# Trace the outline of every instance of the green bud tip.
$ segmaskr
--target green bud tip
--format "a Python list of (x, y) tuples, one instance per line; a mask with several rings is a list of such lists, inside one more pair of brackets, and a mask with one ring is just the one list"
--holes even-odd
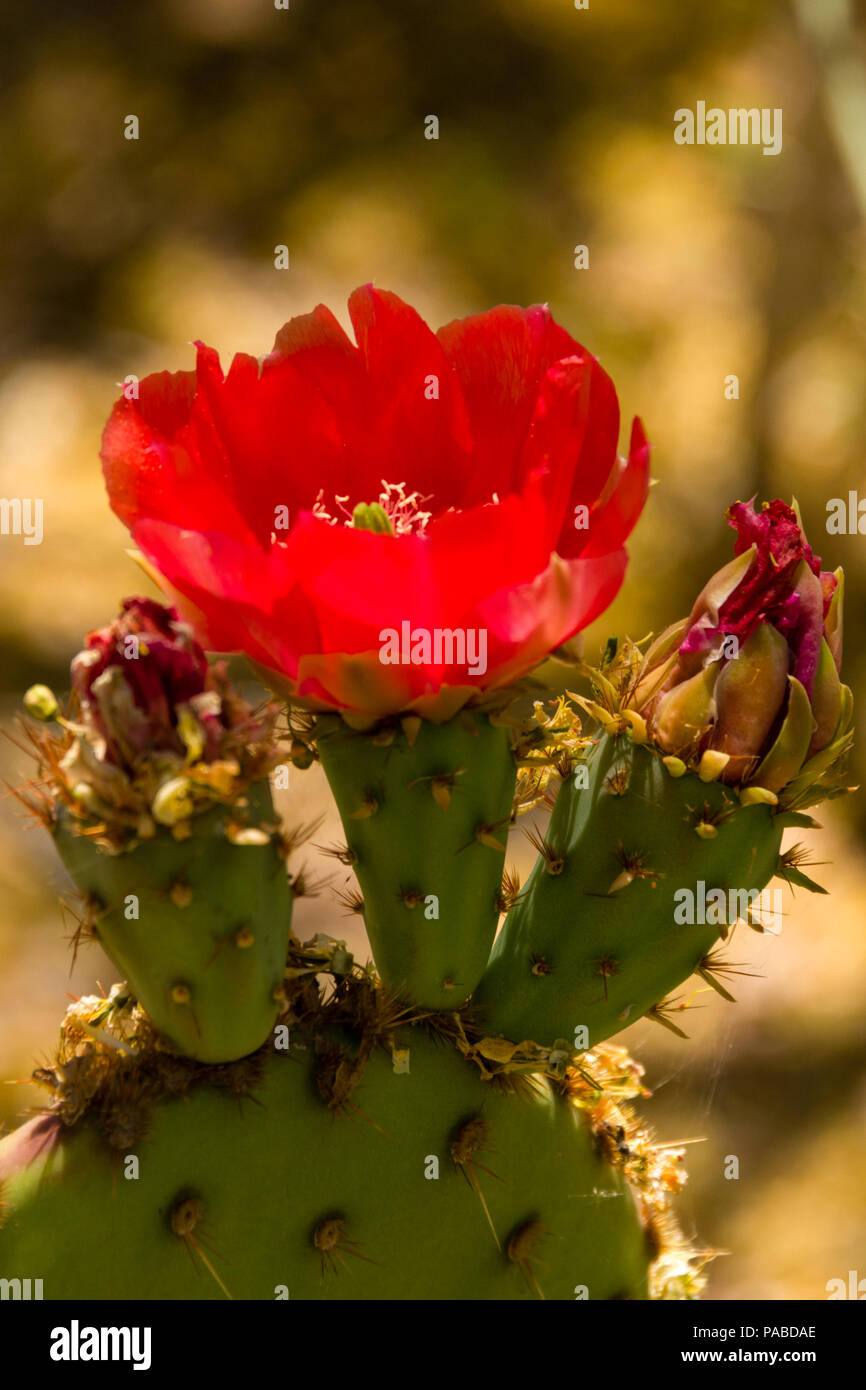
[(29, 688), (25, 694), (23, 702), (26, 711), (32, 718), (45, 722), (53, 721), (57, 716), (59, 708), (56, 698), (50, 688), (42, 684), (36, 684)]

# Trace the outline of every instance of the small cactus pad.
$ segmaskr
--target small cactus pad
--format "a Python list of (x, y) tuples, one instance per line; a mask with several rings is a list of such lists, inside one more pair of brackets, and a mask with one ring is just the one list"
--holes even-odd
[(204, 1062), (224, 1062), (245, 1056), (260, 1047), (278, 1017), (291, 918), (292, 897), (266, 782), (255, 786), (255, 816), (239, 824), (231, 807), (216, 807), (193, 818), (187, 838), (177, 839), (165, 826), (127, 852), (108, 853), (72, 829), (64, 810), (58, 816), (53, 837), (66, 867), (85, 898), (99, 940), (157, 1026), (179, 1052)]
[(364, 918), (378, 970), (385, 984), (415, 1003), (433, 1009), (455, 1009), (469, 997), (487, 961), (497, 925), (499, 896), (516, 773), (507, 730), (493, 725), (482, 713), (465, 714), (441, 726), (415, 719), (384, 734), (355, 733), (336, 717), (319, 719), (316, 734), (321, 759), (340, 811), (351, 861), (362, 891)]
[[(592, 1047), (662, 1003), (666, 995), (698, 969), (713, 945), (741, 913), (747, 893), (759, 893), (776, 873), (783, 821), (769, 804), (742, 805), (733, 789), (677, 768), (672, 773), (655, 750), (635, 744), (629, 735), (603, 736), (561, 788), (545, 839), (546, 855), (540, 855), (521, 897), (508, 916), (473, 1001), (481, 1027), (518, 1042), (529, 1039), (548, 1046), (557, 1038)], [(693, 893), (698, 904), (714, 889), (723, 889), (726, 906), (705, 913), (706, 922), (677, 923), (675, 893), (684, 889)]]
[[(580, 1076), (491, 1086), (449, 1040), (435, 1039), (415, 1023), (376, 1043), (348, 1028), (293, 1028), (289, 1047), (267, 1044), (255, 1058), (224, 1067), (202, 1068), (153, 1050), (105, 1061), (96, 1043), (85, 1064), (95, 1069), (89, 1110), (76, 1095), (77, 1118), (70, 1123), (69, 1097), (0, 1142), (4, 1221), (0, 1225), (0, 1278), (14, 1278), (38, 1270), (46, 1299), (473, 1299), (644, 1299), (652, 1289), (652, 1260), (671, 1268), (669, 1192), (679, 1185), (669, 1155), (655, 1155), (645, 1131), (622, 1125), (623, 1109), (597, 1091), (582, 1109), (574, 1095)], [(129, 1128), (128, 1142), (106, 1141), (106, 1121), (120, 1104), (147, 1121)], [(633, 1067), (618, 1049), (595, 1061), (613, 1077)], [(683, 1280), (694, 1256), (677, 1246)], [(379, 996), (366, 992), (364, 1009), (369, 1020)]]

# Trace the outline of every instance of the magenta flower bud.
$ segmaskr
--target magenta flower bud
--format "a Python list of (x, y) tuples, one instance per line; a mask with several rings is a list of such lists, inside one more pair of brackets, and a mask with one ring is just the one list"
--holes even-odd
[[(204, 652), (175, 610), (147, 598), (129, 598), (110, 626), (91, 632), (70, 665), (74, 699), (66, 717), (56, 716), (61, 730), (45, 748), (46, 779), (56, 808), (64, 808), (70, 827), (112, 852), (129, 848), (135, 841), (152, 838), (158, 826), (171, 827), (176, 836), (188, 834), (190, 820), (215, 804), (251, 806), (251, 796), (271, 806), (266, 780), (279, 757), (274, 735), (278, 707), (270, 704), (254, 712), (231, 685), (223, 662), (209, 665)], [(31, 690), (26, 707), (38, 718), (51, 704)]]
[(777, 793), (799, 775), (805, 764), (845, 735), (850, 714), (850, 694), (839, 680), (842, 643), (842, 572), (823, 572), (804, 535), (796, 509), (777, 499), (757, 511), (752, 502), (733, 504), (726, 516), (737, 533), (734, 559), (709, 579), (686, 621), (668, 630), (648, 651), (637, 688), (636, 707), (644, 714), (650, 736), (660, 748), (697, 768), (703, 755), (711, 751), (722, 779), (730, 784), (749, 784)]
[(120, 614), (108, 627), (89, 633), (85, 647), (71, 662), (72, 685), (80, 697), (82, 722), (104, 740), (104, 759), (120, 766), (134, 765), (142, 756), (162, 752), (184, 756), (188, 751), (183, 711), (193, 714), (204, 754), (215, 757), (225, 728), (220, 718), (220, 699), (211, 690), (206, 655), (174, 610), (145, 597), (125, 599)]

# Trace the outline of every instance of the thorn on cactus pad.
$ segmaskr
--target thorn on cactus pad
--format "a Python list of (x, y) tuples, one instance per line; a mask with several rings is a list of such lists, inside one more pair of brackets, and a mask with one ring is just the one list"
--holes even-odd
[(312, 1244), (320, 1253), (322, 1276), (323, 1280), (329, 1271), (338, 1274), (337, 1264), (347, 1268), (342, 1255), (345, 1254), (372, 1264), (378, 1263), (362, 1254), (358, 1248), (359, 1242), (348, 1239), (345, 1233), (345, 1219), (340, 1216), (330, 1216), (320, 1221), (312, 1231)]
[(327, 856), (348, 867), (354, 867), (358, 861), (358, 854), (346, 844), (342, 845), (336, 843), (329, 845), (315, 845), (314, 847)]
[(292, 892), (295, 898), (305, 897), (315, 897), (326, 884), (327, 878), (318, 878), (312, 874), (307, 866), (303, 866), (298, 872), (291, 877), (290, 881)]
[(536, 976), (543, 976), (552, 974), (552, 968), (544, 955), (539, 955), (534, 953), (530, 956), (531, 968), (531, 973)]
[(197, 1197), (185, 1197), (175, 1204), (170, 1214), (170, 1222), (173, 1232), (180, 1237), (185, 1237), (193, 1232), (200, 1222), (204, 1214), (205, 1207), (203, 1201)]
[(619, 964), (613, 957), (605, 956), (599, 963), (596, 973), (602, 977), (604, 990), (604, 998), (606, 1002), (608, 998), (607, 980), (619, 972)]
[(737, 1002), (735, 998), (715, 976), (736, 975), (760, 978), (759, 974), (744, 969), (742, 964), (727, 961), (718, 948), (703, 957), (696, 968), (695, 973), (720, 994), (727, 1002)]
[(565, 857), (555, 849), (551, 842), (538, 830), (532, 829), (525, 832), (528, 839), (544, 861), (546, 873), (552, 876), (557, 876), (562, 873), (565, 866)]
[[(310, 841), (313, 835), (319, 831), (325, 819), (324, 814), (305, 822), (301, 822), (281, 834), (281, 844), (280, 848), (282, 856), (286, 858), (303, 845)], [(323, 848), (318, 845), (314, 848)]]
[[(170, 1225), (173, 1232), (185, 1244), (194, 1268), (197, 1268), (193, 1251), (197, 1254), (228, 1300), (232, 1300), (232, 1296), (202, 1246), (202, 1234), (200, 1229), (205, 1215), (205, 1205), (202, 1199), (196, 1196), (187, 1196), (175, 1202), (170, 1214)], [(198, 1229), (199, 1235), (194, 1235)]]
[(507, 1259), (518, 1267), (529, 1288), (535, 1291), (540, 1299), (544, 1300), (544, 1294), (539, 1284), (532, 1266), (536, 1250), (545, 1234), (545, 1229), (541, 1221), (533, 1218), (522, 1223), (509, 1238), (506, 1249)]
[(350, 818), (354, 820), (361, 820), (368, 819), (375, 815), (379, 809), (379, 802), (375, 796), (371, 795), (367, 795), (362, 802), (360, 806), (354, 812), (350, 813)]
[(631, 774), (631, 769), (627, 766), (620, 766), (604, 780), (604, 787), (611, 796), (622, 796), (627, 792)]
[(110, 1084), (100, 1106), (100, 1122), (103, 1133), (111, 1148), (121, 1152), (129, 1150), (146, 1138), (151, 1126), (151, 1111), (152, 1089), (147, 1080), (139, 1078), (134, 1071), (127, 1074), (123, 1069), (112, 1076)]
[(398, 897), (407, 909), (412, 910), (416, 909), (424, 900), (424, 895), (417, 890), (413, 889), (412, 890), (398, 891)]
[(607, 896), (613, 895), (629, 885), (637, 879), (648, 879), (654, 888), (661, 874), (645, 866), (645, 854), (628, 852), (619, 843), (617, 851), (617, 857), (622, 866), (622, 871), (614, 879), (609, 887)]
[[(67, 938), (72, 947), (72, 969), (76, 966), (78, 950), (83, 942), (99, 940), (97, 917), (103, 906), (97, 900), (77, 895), (71, 895), (66, 899), (61, 899), (61, 910), (63, 914), (69, 913), (75, 925), (73, 930)], [(80, 902), (81, 908), (77, 907)]]
[(474, 841), (501, 853), (505, 853), (506, 845), (496, 838), (495, 832), (505, 825), (510, 817), (496, 823), (482, 823), (475, 829)]
[(498, 912), (505, 913), (511, 910), (515, 903), (525, 897), (525, 893), (521, 891), (522, 886), (519, 874), (515, 868), (504, 870), (500, 891), (496, 896), (495, 903)]
[(344, 907), (346, 915), (363, 914), (365, 906), (363, 896), (359, 890), (350, 886), (342, 889), (335, 889), (334, 892), (337, 899)]
[(461, 770), (453, 774), (442, 774), (432, 777), (431, 790), (434, 799), (439, 807), (445, 812), (449, 809), (456, 779)]
[(817, 867), (825, 865), (829, 861), (817, 861), (806, 846), (799, 842), (779, 856), (775, 875), (788, 882), (793, 895), (795, 886), (804, 888), (813, 893), (826, 894), (828, 891), (804, 872), (805, 867)]
[(404, 716), (400, 722), (405, 736), (410, 747), (414, 746), (423, 721), (419, 716)]
[(688, 1002), (677, 1002), (676, 997), (660, 1001), (646, 1012), (645, 1017), (658, 1023), (677, 1036), (688, 1041), (688, 1035), (669, 1018), (670, 1013), (675, 1011), (679, 1012), (691, 1006)]
[(174, 905), (180, 909), (189, 906), (193, 898), (193, 893), (191, 887), (185, 882), (178, 880), (173, 883), (169, 890), (169, 896)]
[(504, 1181), (489, 1168), (477, 1161), (476, 1154), (487, 1151), (491, 1128), (490, 1122), (481, 1116), (477, 1115), (465, 1121), (453, 1131), (450, 1142), (450, 1151), (453, 1162), (476, 1193), (498, 1249), (503, 1250), (476, 1172), (476, 1167), (498, 1181)]
[(240, 949), (248, 949), (255, 943), (255, 935), (249, 926), (244, 926), (235, 933), (233, 939), (236, 946)]
[(180, 982), (171, 987), (171, 998), (174, 1003), (181, 1006), (189, 1004), (191, 997), (191, 990), (187, 984)]
[(411, 788), (423, 783), (430, 782), (432, 796), (438, 806), (445, 812), (450, 808), (451, 800), (457, 778), (462, 775), (465, 769), (460, 768), (453, 772), (435, 774), (414, 779), (406, 785)]

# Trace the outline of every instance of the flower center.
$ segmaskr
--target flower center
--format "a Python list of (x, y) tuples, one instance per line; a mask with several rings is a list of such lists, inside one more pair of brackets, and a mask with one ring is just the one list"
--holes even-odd
[(334, 515), (326, 505), (323, 490), (319, 493), (312, 509), (314, 515), (332, 525), (342, 524), (380, 534), (402, 535), (409, 534), (423, 535), (433, 513), (422, 510), (422, 504), (430, 499), (417, 492), (406, 494), (405, 483), (390, 484), (383, 480), (382, 489), (376, 501), (360, 503), (349, 510), (349, 495), (335, 496), (334, 501), (341, 515)]
[(352, 515), (352, 523), (355, 528), (374, 532), (380, 534), (394, 534), (394, 529), (386, 511), (380, 503), (359, 503), (354, 509)]

